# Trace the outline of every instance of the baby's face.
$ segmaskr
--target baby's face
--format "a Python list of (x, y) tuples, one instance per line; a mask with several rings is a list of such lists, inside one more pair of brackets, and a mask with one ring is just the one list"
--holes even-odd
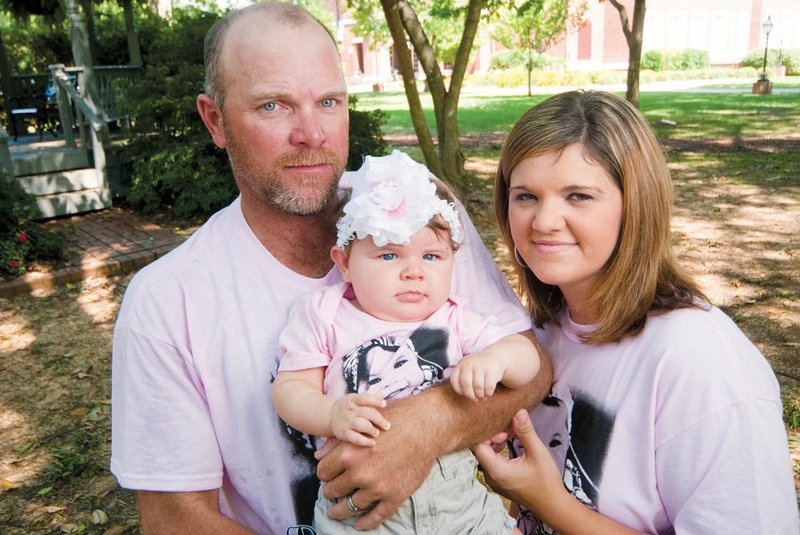
[(414, 322), (424, 320), (445, 303), (450, 293), (453, 264), (453, 253), (448, 234), (440, 235), (425, 226), (414, 234), (407, 245), (388, 244), (381, 247), (376, 246), (371, 236), (354, 242), (350, 251), (347, 268), (343, 270), (344, 280), (352, 284), (356, 299), (356, 305), (366, 312), (378, 318), (389, 321)]

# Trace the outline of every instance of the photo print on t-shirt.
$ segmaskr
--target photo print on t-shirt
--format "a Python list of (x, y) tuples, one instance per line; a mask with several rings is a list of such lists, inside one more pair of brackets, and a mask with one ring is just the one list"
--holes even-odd
[[(564, 485), (576, 498), (587, 506), (596, 510), (597, 497), (603, 474), (603, 465), (606, 457), (614, 422), (614, 415), (591, 397), (579, 391), (571, 391), (566, 384), (556, 383), (551, 392), (533, 411), (531, 415), (538, 435), (550, 451), (557, 465), (562, 468)], [(518, 526), (524, 535), (550, 535), (556, 533), (531, 512), (524, 509), (520, 512)], [(514, 458), (524, 452), (521, 443), (515, 438), (510, 445), (509, 452)]]
[[(312, 525), (315, 502), (320, 482), (316, 475), (317, 462), (314, 456), (316, 450), (314, 437), (298, 430), (288, 424), (282, 419), (278, 417), (283, 431), (282, 437), (289, 442), (291, 477), (291, 492), (297, 521), (301, 524)], [(276, 372), (270, 374), (270, 383), (274, 383), (276, 376)]]
[(400, 337), (389, 335), (374, 338), (359, 346), (344, 357), (342, 367), (348, 393), (370, 392), (380, 395), (387, 399), (412, 395), (442, 381), (445, 369), (450, 365), (447, 353), (449, 338), (447, 330), (427, 327), (419, 327), (404, 340)]

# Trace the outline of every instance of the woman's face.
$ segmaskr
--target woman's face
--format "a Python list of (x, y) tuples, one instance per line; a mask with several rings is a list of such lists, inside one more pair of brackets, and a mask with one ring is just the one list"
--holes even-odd
[(581, 144), (568, 146), (560, 155), (554, 152), (523, 159), (512, 171), (510, 178), (508, 208), (510, 229), (514, 243), (521, 256), (537, 278), (544, 283), (559, 286), (565, 297), (574, 321), (592, 324), (596, 319), (581, 306), (616, 246), (622, 221), (622, 192), (608, 173), (601, 166), (585, 161)]

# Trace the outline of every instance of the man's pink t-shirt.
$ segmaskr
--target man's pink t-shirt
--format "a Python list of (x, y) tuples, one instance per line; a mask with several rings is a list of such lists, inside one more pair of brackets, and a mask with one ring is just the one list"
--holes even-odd
[[(220, 509), (231, 518), (260, 533), (284, 533), (299, 522), (310, 523), (318, 485), (314, 471), (312, 440), (285, 425), (274, 412), (270, 393), (279, 363), (278, 338), (295, 300), (303, 294), (342, 281), (336, 269), (321, 279), (306, 278), (286, 268), (265, 249), (245, 222), (238, 200), (216, 214), (178, 249), (140, 271), (127, 289), (114, 332), (112, 378), (112, 471), (124, 488), (157, 491), (196, 491), (220, 489)], [(456, 254), (453, 291), (464, 294), (479, 309), (492, 314), (509, 330), (520, 332), (530, 328), (529, 318), (462, 211), (467, 238)]]

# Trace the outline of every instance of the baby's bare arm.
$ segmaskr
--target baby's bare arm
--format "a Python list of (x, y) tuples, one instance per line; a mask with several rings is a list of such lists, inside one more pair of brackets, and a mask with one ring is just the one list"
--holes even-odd
[(273, 403), (279, 416), (291, 426), (301, 431), (312, 435), (328, 437), (335, 436), (340, 439), (361, 446), (373, 446), (380, 431), (389, 429), (389, 421), (377, 410), (385, 406), (385, 400), (371, 394), (350, 394), (341, 399), (323, 394), (324, 367), (295, 371), (279, 372), (273, 387)]
[(452, 386), (457, 393), (472, 400), (483, 399), (494, 394), (497, 384), (501, 383), (508, 388), (518, 388), (529, 383), (539, 371), (540, 360), (538, 351), (532, 340), (520, 334), (507, 336), (477, 352), (467, 356), (458, 363), (450, 379)]

